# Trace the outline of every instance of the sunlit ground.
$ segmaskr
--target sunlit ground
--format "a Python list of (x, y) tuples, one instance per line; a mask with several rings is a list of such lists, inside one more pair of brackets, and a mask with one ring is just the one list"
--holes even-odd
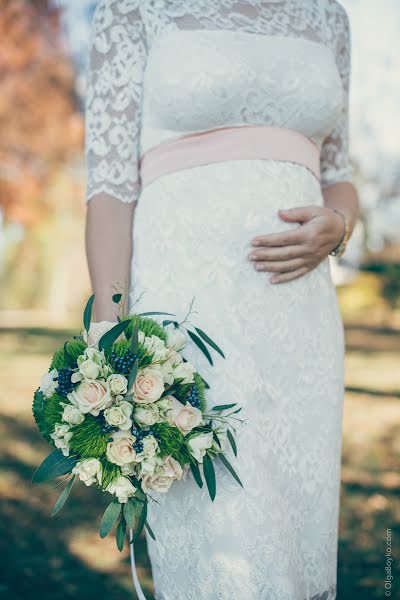
[[(65, 338), (68, 331), (39, 327), (26, 329), (11, 322), (0, 329), (0, 387), (2, 398), (0, 418), (1, 427), (0, 448), (4, 472), (0, 480), (1, 505), (2, 575), (0, 586), (0, 594), (9, 599), (79, 600), (83, 598), (107, 598), (118, 600), (135, 597), (131, 584), (128, 553), (118, 554), (113, 537), (102, 541), (98, 536), (99, 517), (108, 500), (100, 494), (82, 485), (76, 485), (66, 507), (54, 520), (48, 517), (57, 495), (50, 484), (32, 488), (30, 481), (32, 471), (49, 450), (35, 429), (30, 408), (32, 390), (36, 387), (41, 373), (47, 369), (50, 354)], [(371, 288), (371, 279), (360, 277), (352, 287), (339, 292), (345, 320), (347, 345), (346, 382), (339, 557), (338, 600), (384, 598), (386, 530), (391, 527), (394, 557), (399, 557), (400, 521), (399, 493), (400, 489), (400, 330), (394, 316), (376, 302), (374, 311), (355, 298), (364, 298), (363, 287)], [(152, 599), (151, 574), (142, 539), (138, 549), (138, 570), (146, 595)], [(393, 584), (392, 599), (400, 594), (400, 573)]]

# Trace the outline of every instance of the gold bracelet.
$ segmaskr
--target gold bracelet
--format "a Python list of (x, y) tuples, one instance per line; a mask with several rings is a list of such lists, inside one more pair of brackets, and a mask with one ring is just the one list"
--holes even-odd
[(332, 210), (341, 216), (344, 222), (344, 232), (342, 237), (339, 243), (329, 254), (329, 255), (338, 257), (342, 256), (346, 248), (346, 246), (351, 234), (350, 229), (349, 223), (347, 217), (340, 211), (334, 208), (330, 209)]

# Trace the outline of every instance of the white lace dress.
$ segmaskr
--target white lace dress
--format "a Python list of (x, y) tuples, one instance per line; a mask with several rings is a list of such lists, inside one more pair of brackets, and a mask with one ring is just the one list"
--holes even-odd
[[(321, 187), (340, 181), (352, 181), (348, 153), (348, 99), (350, 60), (349, 21), (343, 8), (334, 0), (114, 0), (100, 0), (94, 19), (91, 56), (88, 71), (86, 149), (88, 170), (87, 201), (100, 192), (108, 192), (118, 202), (137, 202), (134, 219), (131, 302), (135, 310), (166, 310), (182, 319), (195, 296), (195, 323), (209, 333), (225, 351), (226, 361), (216, 355), (213, 368), (192, 345), (185, 355), (196, 364), (210, 385), (209, 404), (238, 402), (247, 421), (237, 432), (238, 458), (230, 457), (245, 486), (242, 490), (222, 467), (217, 466), (217, 498), (212, 504), (205, 489), (199, 490), (191, 476), (174, 484), (169, 494), (154, 495), (160, 503), (149, 506), (149, 520), (158, 541), (147, 540), (157, 600), (333, 600), (336, 596), (337, 543), (342, 424), (344, 339), (343, 326), (327, 257), (315, 270), (291, 282), (272, 285), (268, 273), (257, 272), (247, 258), (253, 236), (300, 226), (280, 220), (277, 209), (313, 204), (323, 206)], [(321, 184), (303, 165), (275, 160), (234, 160), (189, 168), (164, 175), (141, 190), (139, 164), (140, 154), (164, 141), (207, 129), (243, 124), (274, 125), (295, 129), (312, 139), (321, 149)]]

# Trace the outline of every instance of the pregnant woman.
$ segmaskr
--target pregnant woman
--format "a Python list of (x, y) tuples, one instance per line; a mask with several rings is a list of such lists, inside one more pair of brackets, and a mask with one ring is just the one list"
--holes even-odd
[(210, 405), (238, 402), (246, 422), (237, 428), (238, 458), (230, 457), (243, 483), (243, 489), (217, 464), (217, 497), (212, 504), (205, 488), (199, 490), (190, 473), (166, 494), (154, 492), (148, 519), (158, 541), (147, 539), (157, 600), (333, 600), (336, 596), (336, 579), (344, 375), (344, 345), (343, 324), (330, 271), (329, 253), (341, 254), (357, 220), (359, 207), (348, 155), (348, 103), (350, 64), (350, 39), (348, 17), (340, 4), (333, 0), (100, 0), (94, 18), (88, 77), (86, 124), (86, 153), (88, 169), (87, 253), (97, 320), (116, 320), (112, 286), (129, 284), (129, 311), (165, 310), (183, 320), (194, 297), (195, 323), (209, 332), (225, 352), (225, 361), (216, 354), (212, 367), (193, 343), (188, 345), (186, 357), (196, 363), (210, 386)]

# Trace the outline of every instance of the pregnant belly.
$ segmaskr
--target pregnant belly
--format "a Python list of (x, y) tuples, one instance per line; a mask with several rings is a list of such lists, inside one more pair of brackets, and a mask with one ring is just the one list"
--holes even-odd
[[(222, 347), (228, 357), (253, 375), (253, 387), (257, 388), (260, 371), (260, 361), (285, 379), (287, 372), (279, 366), (284, 362), (291, 369), (317, 364), (323, 347), (327, 362), (334, 372), (343, 347), (343, 328), (334, 286), (331, 277), (328, 257), (316, 269), (293, 281), (276, 285), (269, 283), (270, 273), (256, 271), (247, 257), (251, 247), (250, 242), (255, 235), (292, 229), (300, 224), (283, 222), (277, 215), (278, 209), (313, 204), (322, 207), (323, 199), (318, 181), (303, 167), (295, 164), (273, 161), (252, 160), (218, 163), (166, 175), (144, 188), (139, 200), (134, 219), (134, 248), (132, 264), (130, 305), (135, 312), (155, 310), (173, 312), (180, 321), (186, 316), (191, 299), (195, 297), (193, 322), (211, 335)], [(194, 347), (187, 350), (187, 358), (198, 363), (206, 379), (216, 377), (226, 362), (221, 360), (212, 368)], [(239, 394), (238, 387), (232, 386), (230, 393), (234, 399)], [(309, 368), (304, 368), (304, 377), (313, 376)], [(264, 387), (259, 394), (263, 398)]]
[[(163, 176), (143, 189), (135, 212), (134, 225), (134, 275), (141, 278), (143, 284), (150, 283), (156, 268), (161, 278), (159, 285), (171, 285), (171, 279), (177, 283), (184, 282), (195, 291), (190, 282), (201, 281), (201, 285), (223, 286), (227, 294), (233, 282), (235, 290), (237, 281), (267, 283), (269, 279), (268, 273), (258, 273), (246, 257), (251, 249), (250, 241), (256, 235), (283, 231), (299, 227), (299, 223), (287, 223), (278, 217), (278, 209), (314, 204), (322, 207), (323, 199), (319, 183), (304, 166), (286, 162), (258, 160), (242, 160), (217, 163), (176, 172)], [(321, 268), (326, 271), (328, 264), (324, 261)]]

